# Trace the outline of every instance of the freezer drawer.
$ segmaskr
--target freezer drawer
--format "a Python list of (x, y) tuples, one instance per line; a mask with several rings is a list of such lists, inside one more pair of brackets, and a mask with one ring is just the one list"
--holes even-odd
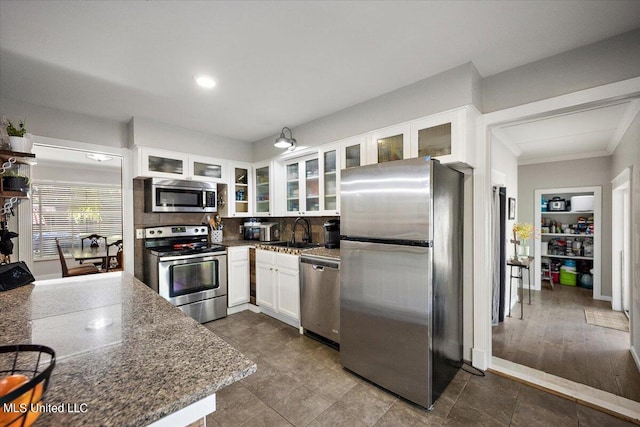
[(306, 330), (339, 344), (340, 338), (340, 262), (336, 260), (302, 255), (301, 260), (301, 292), (300, 296), (301, 314), (301, 326)]

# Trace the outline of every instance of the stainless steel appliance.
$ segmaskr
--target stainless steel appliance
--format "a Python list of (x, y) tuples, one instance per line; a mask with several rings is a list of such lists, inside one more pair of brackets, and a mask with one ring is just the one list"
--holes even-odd
[(225, 317), (227, 310), (227, 249), (221, 245), (209, 245), (207, 238), (207, 226), (202, 226), (175, 226), (153, 227), (145, 229), (145, 249), (144, 280), (146, 284), (188, 315), (201, 323)]
[(301, 325), (307, 335), (310, 331), (312, 336), (317, 335), (328, 340), (328, 344), (336, 347), (340, 342), (340, 260), (331, 258), (315, 256), (308, 254), (303, 254), (300, 259), (301, 267), (301, 284), (300, 295)]
[(260, 241), (260, 229), (261, 223), (256, 220), (255, 218), (251, 218), (250, 220), (244, 223), (243, 228), (243, 235), (245, 240), (253, 240)]
[(279, 223), (271, 222), (261, 223), (259, 233), (259, 240), (263, 242), (277, 241), (280, 240), (280, 227)]
[(340, 220), (329, 220), (323, 224), (324, 232), (324, 244), (325, 248), (340, 248)]
[(152, 178), (145, 180), (145, 210), (148, 212), (217, 212), (217, 186), (215, 183), (195, 181), (177, 180)]
[(341, 173), (341, 240), (340, 361), (344, 367), (397, 394), (423, 407), (430, 408), (455, 375), (462, 362), (462, 271), (463, 175), (426, 157), (396, 161), (347, 169)]

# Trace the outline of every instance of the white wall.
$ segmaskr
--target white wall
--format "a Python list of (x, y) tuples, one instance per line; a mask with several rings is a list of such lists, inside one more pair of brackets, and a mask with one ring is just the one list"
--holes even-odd
[(640, 72), (640, 28), (621, 35), (509, 70), (483, 79), (482, 84), (483, 105), (481, 111), (487, 113), (548, 98), (639, 76)]
[(640, 369), (640, 320), (640, 114), (635, 119), (624, 136), (621, 142), (617, 147), (611, 159), (610, 178), (614, 178), (627, 167), (631, 166), (631, 269), (631, 305), (631, 342), (636, 362)]
[(27, 129), (30, 134), (65, 140), (77, 141), (111, 147), (126, 147), (128, 139), (128, 125), (121, 122), (45, 107), (4, 98), (0, 98), (0, 114), (4, 114), (12, 121), (24, 120)]
[[(473, 64), (468, 63), (437, 75), (342, 110), (303, 124), (284, 123), (281, 125), (290, 127), (299, 146), (311, 147), (362, 134), (370, 131), (465, 105), (475, 104), (478, 109), (480, 100), (480, 77)], [(273, 158), (283, 151), (272, 146), (277, 135), (273, 135), (254, 143), (253, 152), (253, 162)]]
[(611, 247), (612, 241), (610, 232), (611, 224), (611, 171), (610, 166), (611, 156), (585, 159), (518, 166), (518, 190), (519, 198), (517, 202), (518, 207), (517, 216), (517, 221), (533, 223), (535, 228), (540, 226), (534, 223), (534, 193), (536, 189), (598, 186), (602, 187), (602, 216), (601, 220), (602, 230), (595, 230), (601, 233), (601, 252), (602, 256), (601, 267), (601, 296), (612, 297), (611, 278)]
[(198, 154), (206, 156), (248, 162), (252, 160), (252, 144), (248, 142), (212, 135), (143, 118), (136, 117), (130, 122), (131, 130), (131, 145), (135, 145), (159, 148), (180, 152)]

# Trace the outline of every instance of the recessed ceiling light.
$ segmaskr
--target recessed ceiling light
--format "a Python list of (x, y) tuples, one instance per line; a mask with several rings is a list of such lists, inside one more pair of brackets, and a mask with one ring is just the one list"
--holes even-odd
[(205, 75), (195, 75), (194, 79), (198, 85), (204, 88), (209, 89), (213, 88), (216, 84), (214, 80), (210, 77)]
[(99, 162), (108, 161), (113, 159), (113, 157), (108, 155), (95, 153), (87, 153), (86, 156), (88, 158)]

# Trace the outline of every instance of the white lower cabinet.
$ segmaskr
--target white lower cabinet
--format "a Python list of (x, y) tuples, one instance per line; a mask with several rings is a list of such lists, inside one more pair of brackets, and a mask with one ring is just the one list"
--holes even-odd
[(297, 328), (300, 326), (299, 290), (299, 256), (267, 250), (256, 249), (256, 301), (262, 312)]
[(233, 307), (242, 304), (248, 303), (250, 299), (250, 275), (249, 252), (249, 247), (227, 247), (228, 267), (228, 307)]

